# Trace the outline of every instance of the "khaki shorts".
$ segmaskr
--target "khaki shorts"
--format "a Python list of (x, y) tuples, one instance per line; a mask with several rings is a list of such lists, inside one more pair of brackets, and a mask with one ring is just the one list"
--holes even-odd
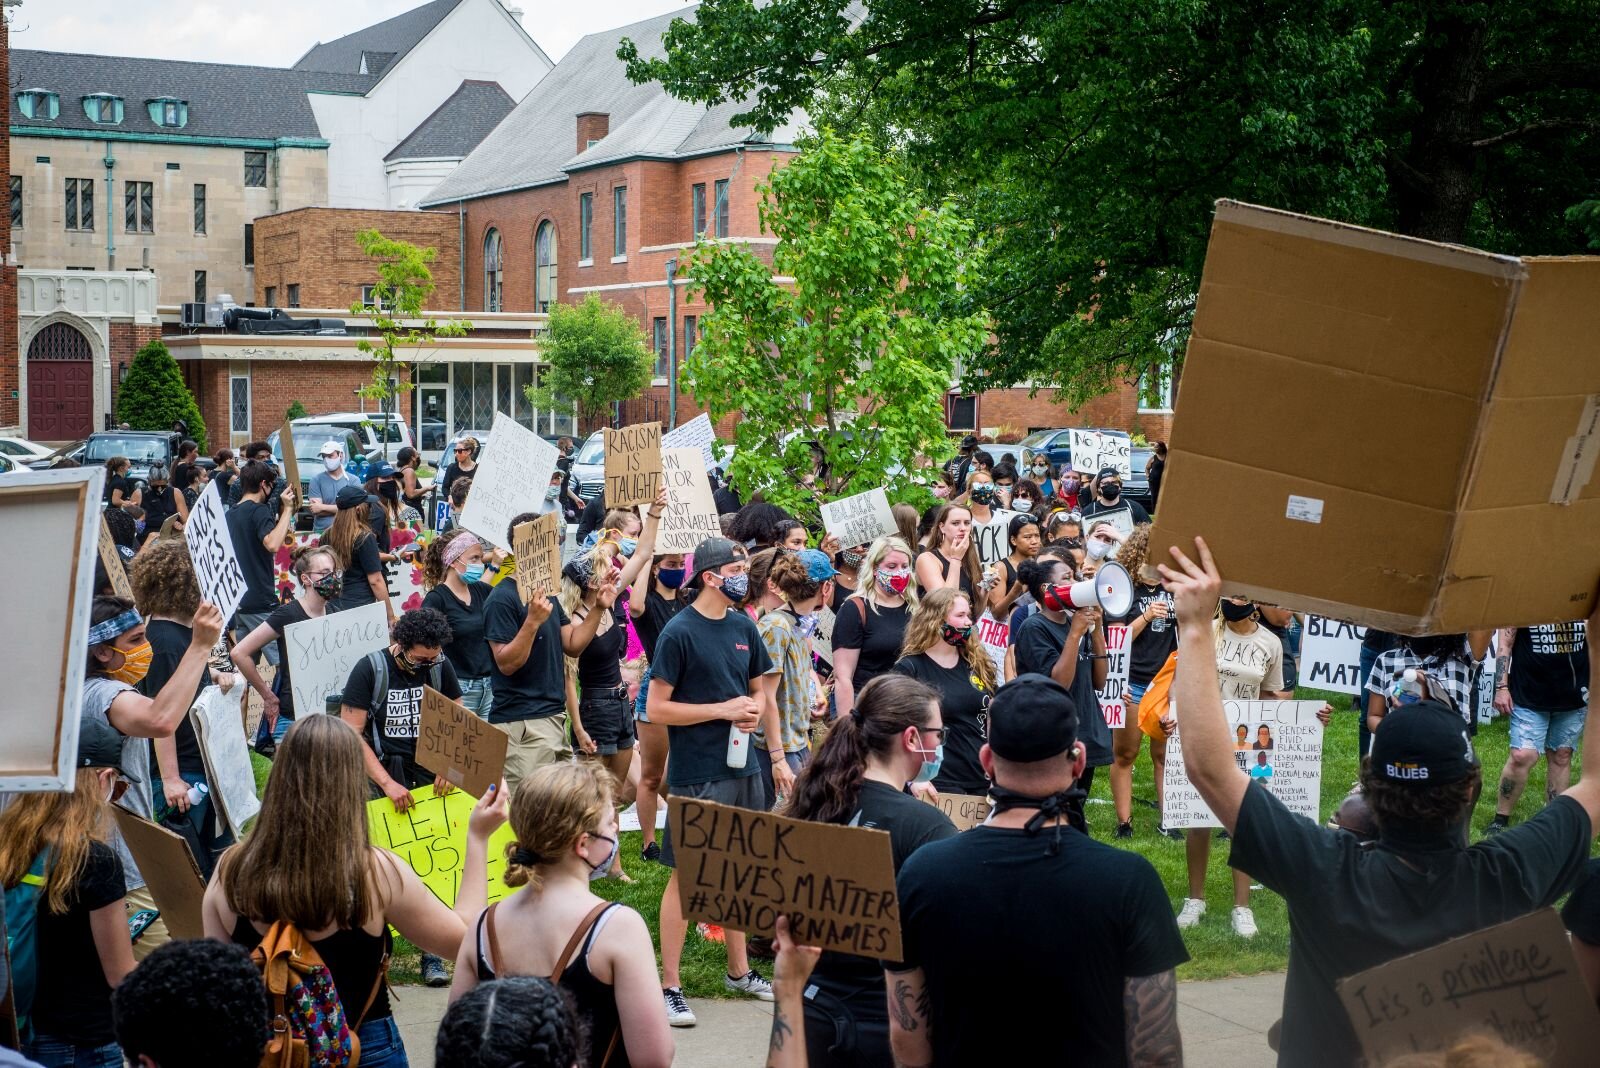
[(514, 798), (519, 783), (538, 768), (546, 765), (570, 761), (573, 755), (567, 737), (567, 715), (562, 713), (555, 716), (492, 724), (509, 737), (504, 774), (508, 796)]
[[(136, 963), (142, 961), (160, 946), (172, 940), (164, 917), (158, 916), (140, 935), (132, 944), (132, 952)], [(141, 910), (160, 911), (148, 886), (143, 886), (125, 893), (125, 902), (129, 916)]]

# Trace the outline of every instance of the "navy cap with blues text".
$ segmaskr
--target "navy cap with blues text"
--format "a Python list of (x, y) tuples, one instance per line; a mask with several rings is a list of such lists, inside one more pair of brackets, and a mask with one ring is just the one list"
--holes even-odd
[(1425, 700), (1393, 710), (1385, 715), (1373, 736), (1371, 755), (1373, 770), (1387, 780), (1403, 784), (1422, 786), (1451, 784), (1467, 778), (1479, 765), (1464, 719), (1443, 702)]

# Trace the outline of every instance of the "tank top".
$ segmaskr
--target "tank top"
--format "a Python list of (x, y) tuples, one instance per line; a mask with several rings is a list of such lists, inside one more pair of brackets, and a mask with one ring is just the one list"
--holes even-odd
[[(611, 623), (604, 632), (596, 635), (580, 653), (577, 659), (577, 682), (581, 691), (612, 690), (622, 685), (620, 662), (625, 647), (626, 630), (622, 615), (625, 608), (619, 603), (611, 609)], [(606, 611), (597, 604), (592, 610), (598, 612)]]
[(948, 578), (949, 570), (953, 565), (959, 569), (958, 588), (970, 597), (972, 592), (972, 583), (969, 575), (960, 562), (951, 561), (936, 549), (924, 549), (918, 555), (932, 555), (939, 562), (941, 578)]
[[(337, 931), (325, 938), (311, 941), (332, 976), (349, 1027), (354, 1031), (385, 955), (391, 951), (390, 930), (386, 925), (381, 935), (371, 935), (358, 928)], [(247, 917), (239, 916), (232, 933), (232, 942), (249, 950), (256, 948), (263, 938)], [(362, 1022), (385, 1019), (392, 1015), (386, 983), (381, 985)]]

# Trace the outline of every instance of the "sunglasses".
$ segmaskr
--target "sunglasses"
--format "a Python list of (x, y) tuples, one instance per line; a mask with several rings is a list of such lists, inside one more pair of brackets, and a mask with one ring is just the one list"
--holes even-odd
[(130, 782), (120, 778), (114, 782), (111, 793), (111, 801), (114, 803), (120, 800), (125, 794), (130, 786)]

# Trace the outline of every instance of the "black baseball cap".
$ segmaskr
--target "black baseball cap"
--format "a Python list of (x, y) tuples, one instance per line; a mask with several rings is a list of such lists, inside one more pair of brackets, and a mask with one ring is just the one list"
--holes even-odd
[(1463, 718), (1446, 704), (1425, 700), (1387, 712), (1374, 735), (1370, 757), (1375, 773), (1392, 782), (1423, 787), (1456, 783), (1468, 777), (1479, 765)]
[(998, 690), (989, 709), (988, 743), (994, 755), (1016, 763), (1032, 763), (1052, 758), (1069, 751), (1076, 741), (1077, 709), (1069, 691), (1049, 677), (1036, 673), (1022, 674)]
[(354, 485), (344, 485), (337, 491), (335, 499), (336, 508), (341, 511), (359, 507), (367, 503), (368, 495), (364, 488)]
[(717, 537), (703, 539), (696, 547), (693, 554), (693, 565), (696, 577), (707, 571), (720, 571), (721, 567), (738, 560), (746, 559), (747, 554), (743, 547), (729, 539)]
[(136, 783), (142, 781), (121, 766), (125, 738), (106, 722), (85, 716), (80, 719), (79, 735), (77, 753), (77, 768), (115, 768), (124, 779)]
[(1117, 468), (1109, 466), (1101, 468), (1098, 473), (1097, 478), (1101, 480), (1112, 479), (1116, 479), (1120, 480), (1120, 473)]

